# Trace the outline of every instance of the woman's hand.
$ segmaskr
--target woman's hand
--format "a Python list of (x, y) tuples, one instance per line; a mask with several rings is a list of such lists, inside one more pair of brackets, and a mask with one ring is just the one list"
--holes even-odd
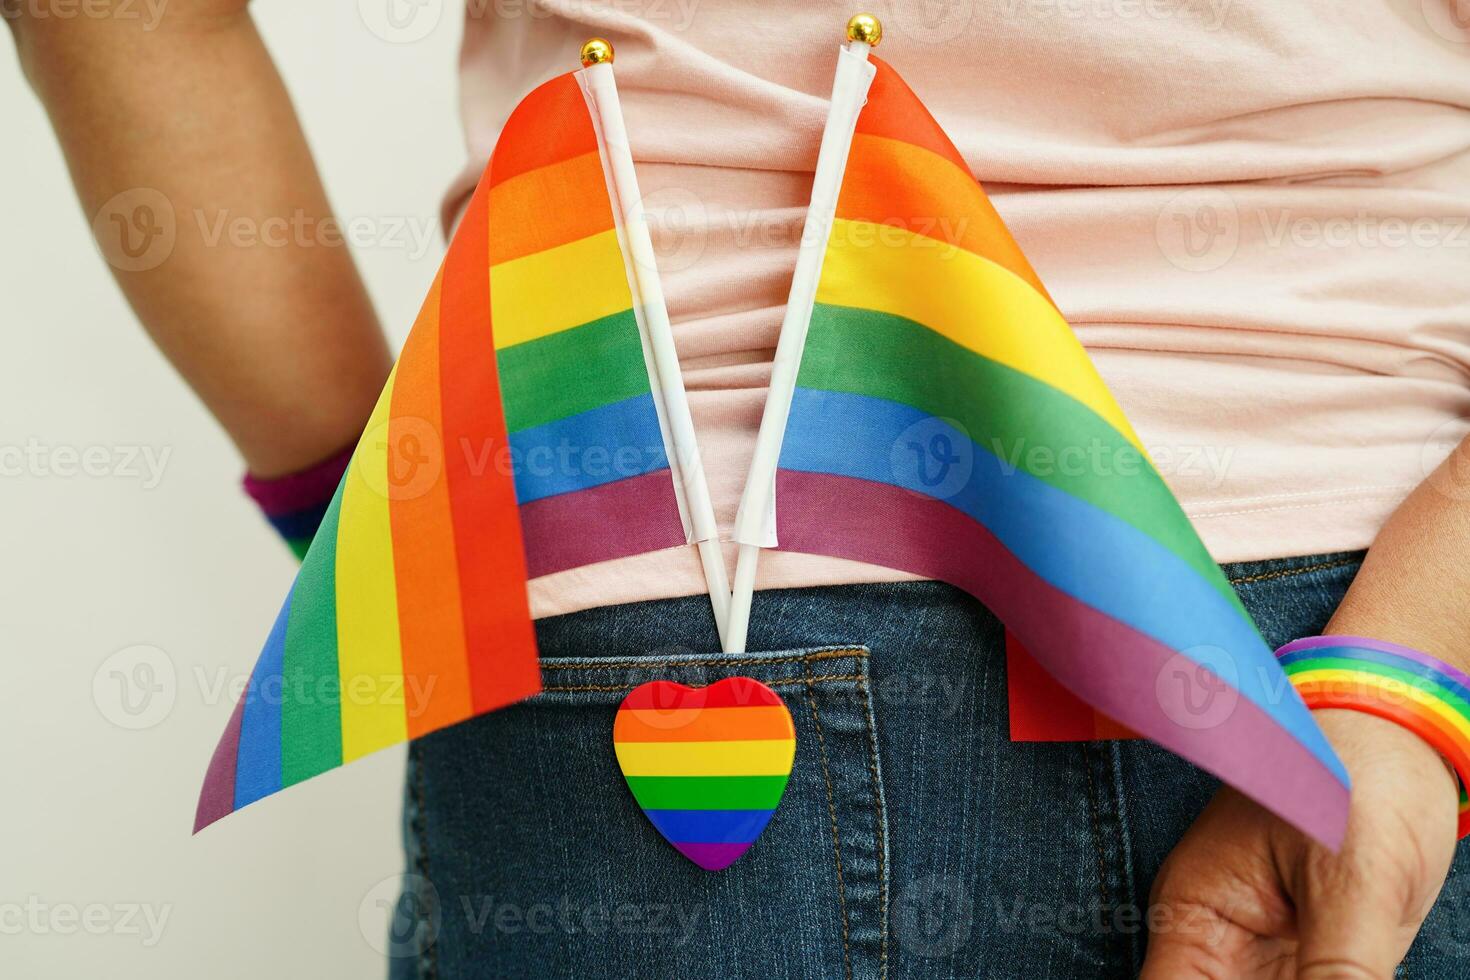
[(1151, 934), (1143, 978), (1389, 978), (1407, 950), (1443, 885), (1455, 849), (1458, 791), (1454, 776), (1437, 753), (1409, 730), (1362, 712), (1334, 710), (1314, 714), (1348, 769), (1353, 789), (1348, 833), (1341, 851), (1334, 855), (1232, 789), (1221, 790), (1167, 859), (1154, 884), (1150, 922), (1181, 924)]
[[(1352, 799), (1347, 837), (1339, 853), (1333, 855), (1238, 793), (1225, 789), (1210, 803), (1166, 861), (1155, 881), (1150, 923), (1175, 925), (1152, 932), (1144, 978), (1388, 978), (1405, 954), (1444, 883), (1456, 846), (1458, 789), (1455, 776), (1434, 749), (1404, 727), (1362, 712), (1324, 709), (1313, 714), (1352, 777)], [(1470, 441), (1467, 437), (1399, 507), (1383, 527), (1325, 633), (1373, 637), (1413, 647), (1467, 670), (1470, 645), (1470, 565), (1462, 558), (1470, 546)]]
[(380, 394), (393, 360), (327, 197), (286, 89), (249, 14), (247, 0), (169, 0), (157, 18), (93, 15), (91, 0), (85, 16), (46, 14), (46, 4), (1, 2), (3, 18), (15, 34), (23, 68), (50, 115), (85, 212), (132, 308), (157, 344), (231, 435), (253, 475), (270, 479), (320, 462), (358, 436)]

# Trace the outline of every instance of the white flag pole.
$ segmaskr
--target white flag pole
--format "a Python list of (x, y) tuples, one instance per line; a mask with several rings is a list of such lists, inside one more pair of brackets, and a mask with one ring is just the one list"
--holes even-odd
[(829, 111), (821, 141), (810, 202), (773, 365), (772, 377), (751, 467), (736, 520), (734, 539), (740, 544), (726, 638), (726, 651), (744, 653), (760, 550), (776, 546), (775, 477), (826, 248), (855, 127), (876, 69), (868, 60), (869, 51), (881, 41), (882, 25), (872, 15), (858, 14), (847, 23), (848, 44), (840, 50)]
[(577, 74), (597, 125), (629, 267), (630, 283), (636, 292), (635, 312), (645, 344), (645, 354), (651, 365), (650, 380), (669, 450), (668, 455), (681, 515), (690, 541), (697, 545), (717, 626), (724, 649), (727, 632), (730, 591), (711, 500), (700, 456), (656, 262), (656, 258), (636, 177), (612, 67), (613, 53), (610, 43), (597, 38), (584, 43), (581, 54), (585, 70)]

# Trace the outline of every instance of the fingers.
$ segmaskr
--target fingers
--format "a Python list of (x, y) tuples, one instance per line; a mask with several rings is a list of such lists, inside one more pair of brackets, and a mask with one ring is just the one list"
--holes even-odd
[(1141, 976), (1150, 980), (1239, 978), (1275, 975), (1274, 965), (1289, 956), (1290, 948), (1281, 939), (1290, 932), (1293, 910), (1282, 892), (1264, 832), (1270, 820), (1262, 810), (1232, 791), (1224, 791), (1213, 800), (1171, 853), (1157, 875), (1151, 898), (1148, 950)]
[(1307, 891), (1310, 897), (1299, 906), (1297, 969), (1298, 980), (1374, 980), (1391, 978), (1398, 963), (1405, 955), (1414, 933), (1403, 925), (1404, 903), (1398, 881), (1375, 880), (1371, 870), (1375, 862), (1345, 862), (1334, 857), (1319, 862)]
[(1150, 911), (1159, 920), (1176, 919), (1189, 927), (1165, 928), (1157, 925), (1150, 933), (1147, 953), (1139, 980), (1192, 980), (1245, 975), (1240, 968), (1243, 951), (1240, 933), (1213, 910), (1203, 906), (1162, 903)]

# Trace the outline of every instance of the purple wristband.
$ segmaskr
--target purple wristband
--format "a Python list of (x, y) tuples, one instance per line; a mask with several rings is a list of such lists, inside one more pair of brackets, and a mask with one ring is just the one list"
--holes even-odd
[(1283, 646), (1276, 651), (1276, 657), (1307, 649), (1338, 647), (1359, 647), (1396, 655), (1441, 672), (1466, 688), (1470, 690), (1470, 677), (1453, 666), (1420, 651), (1393, 643), (1360, 636), (1342, 635), (1323, 635), (1298, 639)]
[(243, 488), (267, 515), (288, 513), (309, 508), (332, 496), (357, 446), (353, 443), (330, 457), (305, 469), (281, 476), (265, 479), (248, 474), (243, 478)]
[(340, 451), (327, 459), (306, 469), (276, 478), (264, 479), (246, 474), (242, 486), (298, 558), (304, 558), (356, 449), (352, 446)]

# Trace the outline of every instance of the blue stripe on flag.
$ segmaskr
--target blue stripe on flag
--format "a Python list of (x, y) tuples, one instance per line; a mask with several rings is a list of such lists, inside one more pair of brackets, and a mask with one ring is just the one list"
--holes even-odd
[[(1211, 585), (1177, 555), (1129, 523), (1006, 462), (970, 440), (966, 433), (913, 407), (865, 395), (797, 388), (780, 461), (782, 469), (839, 475), (888, 484), (947, 503), (984, 525), (1003, 545), (1048, 583), (1209, 668), (1276, 720), (1346, 782), (1347, 775), (1254, 626)], [(904, 450), (917, 430), (925, 443), (937, 433), (946, 437), (955, 457), (950, 466), (969, 467), (969, 473), (933, 486), (936, 470)]]
[(539, 499), (578, 491), (666, 468), (669, 464), (652, 395), (644, 394), (509, 435), (517, 499), (523, 505)]

